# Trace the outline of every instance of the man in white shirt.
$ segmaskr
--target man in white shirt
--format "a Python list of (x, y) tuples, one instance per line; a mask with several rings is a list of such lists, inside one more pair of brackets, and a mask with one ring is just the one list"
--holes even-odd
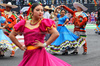
[(50, 18), (50, 15), (49, 10), (50, 10), (49, 6), (45, 6), (44, 9), (45, 12), (44, 13), (43, 17), (46, 18)]
[[(43, 18), (50, 18), (50, 15), (49, 10), (52, 9), (48, 7), (50, 6), (45, 6), (44, 9), (45, 12), (44, 13)], [(50, 35), (51, 34), (46, 34), (45, 38), (45, 42), (46, 41), (49, 39)]]

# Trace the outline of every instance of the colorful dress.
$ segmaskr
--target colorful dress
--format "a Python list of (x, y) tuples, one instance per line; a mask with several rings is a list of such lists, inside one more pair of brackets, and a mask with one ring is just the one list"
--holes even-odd
[(8, 26), (5, 31), (4, 33), (8, 36), (9, 36), (9, 33), (13, 30), (13, 26), (17, 23), (17, 19), (16, 21), (17, 18), (15, 14), (14, 14), (10, 11), (8, 12), (4, 9), (0, 9), (0, 10), (4, 16), (2, 17), (5, 17), (7, 22), (8, 22)]
[[(86, 37), (86, 32), (85, 28), (88, 20), (87, 18), (87, 14), (86, 13), (82, 11), (80, 12), (74, 11), (69, 8), (65, 6), (62, 7), (65, 9), (73, 15), (73, 21), (72, 21), (74, 24), (74, 33), (78, 36), (79, 36), (85, 40), (85, 44), (83, 45), (84, 51), (85, 52), (87, 52), (87, 44), (85, 39)], [(77, 17), (77, 18), (76, 19), (76, 17)]]
[(91, 23), (95, 23), (95, 18), (94, 13), (91, 13)]
[[(16, 51), (18, 48), (15, 44), (14, 46), (14, 42), (13, 44), (12, 41), (4, 34), (2, 29), (0, 29), (0, 51), (6, 52), (8, 50), (12, 51)], [(3, 23), (7, 20), (5, 18), (0, 16), (0, 27), (2, 22)]]
[[(38, 49), (30, 50), (26, 50), (24, 53), (23, 59), (18, 66), (72, 66), (67, 63), (59, 59), (54, 56), (53, 56), (50, 54), (46, 52), (45, 48), (36, 48)], [(41, 19), (43, 20), (39, 21), (39, 26), (33, 29), (29, 28), (30, 27), (25, 26), (26, 21), (24, 20), (21, 21), (14, 26), (15, 31), (18, 31), (24, 35), (25, 45), (26, 47), (30, 46), (34, 46), (34, 44), (32, 44), (36, 41), (34, 40), (38, 40), (43, 43), (44, 43), (45, 32), (46, 32), (53, 27), (55, 27), (55, 25), (54, 21), (53, 21), (49, 19)]]
[[(78, 17), (76, 21), (74, 18), (72, 22), (74, 23), (74, 32), (79, 32), (80, 33), (80, 37), (81, 36), (84, 37), (82, 36), (86, 37), (86, 33), (85, 35), (86, 31), (85, 29), (87, 22), (87, 14), (86, 13), (82, 11), (80, 12), (74, 11), (69, 8), (65, 6), (62, 7), (64, 8), (73, 15), (73, 19), (74, 17)], [(78, 22), (79, 25), (77, 25)]]
[(68, 20), (68, 18), (69, 17), (65, 16), (61, 18), (59, 17), (62, 15), (59, 14), (57, 15), (58, 19), (58, 25), (57, 29), (60, 35), (53, 43), (46, 48), (48, 52), (49, 50), (50, 53), (54, 53), (61, 54), (66, 51), (66, 48), (69, 52), (73, 52), (74, 51), (76, 47), (80, 47), (85, 43), (84, 39), (81, 38), (77, 36), (67, 29), (66, 26), (62, 26), (62, 23), (63, 25), (67, 18)]

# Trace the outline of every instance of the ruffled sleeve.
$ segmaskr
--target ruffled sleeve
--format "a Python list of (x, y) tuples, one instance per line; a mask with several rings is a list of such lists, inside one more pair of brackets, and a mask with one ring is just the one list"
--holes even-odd
[(40, 28), (42, 32), (46, 32), (50, 29), (54, 27), (55, 28), (56, 28), (55, 23), (53, 20), (49, 19), (43, 19), (40, 24)]
[(21, 20), (21, 21), (16, 24), (15, 23), (14, 30), (17, 32), (23, 32), (24, 30), (26, 21), (25, 20)]
[(57, 18), (60, 18), (61, 15), (59, 14), (57, 14)]
[(64, 16), (64, 21), (66, 21), (66, 19), (70, 19), (66, 16)]

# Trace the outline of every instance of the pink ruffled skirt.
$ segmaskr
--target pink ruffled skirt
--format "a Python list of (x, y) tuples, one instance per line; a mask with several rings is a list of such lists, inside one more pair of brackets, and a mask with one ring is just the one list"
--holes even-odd
[(24, 54), (23, 59), (18, 66), (71, 66), (71, 65), (67, 63), (52, 55), (48, 53), (47, 52), (45, 49), (46, 48), (41, 48), (37, 49), (31, 50), (26, 50)]

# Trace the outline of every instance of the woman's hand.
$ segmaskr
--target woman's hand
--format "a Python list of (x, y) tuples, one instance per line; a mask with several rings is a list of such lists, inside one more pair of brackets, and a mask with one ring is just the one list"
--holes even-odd
[(32, 44), (35, 44), (34, 48), (35, 47), (44, 47), (43, 44), (44, 43), (39, 42), (41, 41), (35, 40), (36, 42)]
[(60, 7), (64, 7), (66, 5), (60, 5)]
[(61, 8), (61, 6), (57, 6), (56, 8)]
[(27, 49), (25, 48), (27, 47), (23, 46), (19, 48), (24, 51)]
[(63, 27), (65, 24), (62, 24)]

